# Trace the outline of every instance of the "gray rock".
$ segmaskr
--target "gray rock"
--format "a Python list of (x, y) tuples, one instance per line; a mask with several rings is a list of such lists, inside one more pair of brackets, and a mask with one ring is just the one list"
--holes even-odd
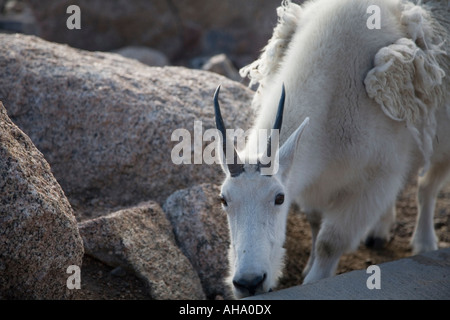
[(78, 225), (83, 239), (86, 253), (113, 267), (120, 267), (132, 271), (146, 283), (149, 289), (149, 293), (153, 299), (205, 299), (199, 278), (188, 260), (176, 245), (171, 226), (160, 206), (154, 202), (147, 202), (135, 207), (118, 211), (105, 216), (83, 222)]
[(228, 288), (225, 284), (224, 280), (228, 273), (228, 261), (229, 235), (227, 218), (221, 207), (218, 197), (221, 188), (217, 185), (205, 183), (194, 187), (178, 191), (172, 194), (166, 201), (163, 208), (172, 224), (178, 244), (190, 261), (199, 275), (206, 295), (211, 299), (217, 296), (227, 297), (231, 296)]
[(70, 265), (82, 266), (83, 246), (72, 209), (61, 188), (53, 176), (49, 165), (27, 136), (9, 119), (1, 101), (0, 103), (0, 260), (0, 299), (64, 299), (71, 298), (73, 292), (67, 288), (67, 281), (70, 275), (66, 272)]
[(214, 72), (222, 75), (226, 77), (235, 81), (240, 81), (241, 78), (237, 69), (233, 65), (232, 61), (224, 54), (219, 54), (209, 58), (202, 67), (203, 70)]
[(157, 50), (150, 48), (142, 46), (127, 46), (113, 51), (127, 58), (135, 59), (147, 65), (152, 66), (156, 66), (161, 67), (169, 65), (169, 61), (167, 57), (161, 52)]
[[(242, 85), (213, 73), (179, 67), (147, 67), (140, 63), (115, 54), (84, 51), (48, 42), (32, 36), (0, 34), (0, 66), (2, 73), (0, 80), (0, 98), (7, 106), (11, 119), (28, 135), (43, 154), (52, 167), (53, 172), (78, 214), (79, 208), (99, 198), (108, 207), (130, 205), (153, 198), (161, 204), (174, 191), (207, 181), (219, 183), (223, 177), (220, 165), (174, 164), (171, 158), (171, 150), (179, 141), (170, 141), (174, 129), (186, 128), (194, 139), (194, 121), (202, 121), (204, 131), (215, 127), (212, 97), (217, 85), (222, 84), (220, 100), (225, 123), (230, 128), (249, 129), (253, 114), (250, 105), (253, 92)], [(202, 148), (210, 144), (199, 137)]]

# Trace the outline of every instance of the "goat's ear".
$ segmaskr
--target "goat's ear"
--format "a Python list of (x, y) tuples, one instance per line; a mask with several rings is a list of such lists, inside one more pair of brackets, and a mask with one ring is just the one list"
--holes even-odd
[(278, 151), (279, 152), (278, 156), (279, 162), (279, 173), (284, 179), (288, 175), (292, 166), (299, 142), (303, 132), (309, 122), (309, 117), (307, 117), (297, 129), (291, 135)]

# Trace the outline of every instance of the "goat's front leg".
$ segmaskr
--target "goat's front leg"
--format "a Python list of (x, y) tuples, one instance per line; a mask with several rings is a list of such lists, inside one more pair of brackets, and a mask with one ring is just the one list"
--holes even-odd
[(307, 263), (302, 273), (303, 277), (307, 277), (306, 276), (309, 272), (313, 264), (315, 256), (316, 239), (319, 232), (321, 221), (321, 213), (317, 211), (313, 210), (310, 210), (306, 211), (306, 217), (310, 225), (311, 229), (312, 239), (312, 243), (311, 252)]
[(359, 243), (365, 232), (365, 227), (368, 223), (367, 219), (370, 215), (360, 215), (356, 214), (357, 211), (353, 208), (347, 208), (346, 214), (339, 213), (335, 213), (328, 216), (322, 216), (322, 222), (315, 242), (314, 259), (310, 270), (304, 280), (304, 284), (310, 283), (318, 280), (332, 276), (335, 274), (340, 258), (344, 253), (354, 250), (358, 247)]
[(325, 221), (323, 221), (322, 226), (318, 234), (315, 242), (314, 259), (311, 267), (303, 282), (305, 284), (313, 282), (334, 275), (340, 258), (344, 252), (346, 252), (348, 248), (346, 237), (346, 235), (336, 231), (338, 230), (334, 226), (329, 224)]

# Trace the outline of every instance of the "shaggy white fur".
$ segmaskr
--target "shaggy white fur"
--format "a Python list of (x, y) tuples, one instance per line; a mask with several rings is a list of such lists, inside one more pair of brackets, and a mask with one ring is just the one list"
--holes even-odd
[[(283, 83), (286, 89), (283, 121), (280, 134), (279, 171), (271, 176), (263, 176), (253, 165), (245, 164), (242, 174), (232, 178), (224, 165), (227, 176), (222, 186), (222, 195), (229, 221), (231, 236), (229, 281), (237, 297), (265, 292), (275, 287), (282, 267), (287, 214), (291, 203), (297, 202), (310, 220), (313, 238), (310, 258), (304, 271), (306, 284), (333, 275), (342, 254), (357, 247), (364, 237), (387, 241), (395, 218), (395, 201), (407, 178), (422, 168), (423, 176), (419, 178), (419, 214), (412, 242), (414, 252), (437, 249), (437, 241), (433, 226), (433, 213), (437, 192), (450, 174), (450, 110), (449, 9), (445, 1), (431, 0), (419, 5), (402, 0), (310, 0), (300, 6), (285, 0), (278, 10), (279, 21), (268, 44), (263, 50), (259, 59), (241, 70), (241, 74), (250, 76), (252, 84), (260, 84), (252, 103), (258, 114), (253, 129), (271, 129), (273, 125)], [(367, 8), (373, 5), (380, 7), (381, 29), (369, 29), (366, 24), (369, 14)], [(257, 130), (249, 138), (249, 146), (257, 141)], [(308, 126), (304, 120), (308, 116), (310, 120)]]
[[(446, 74), (437, 61), (435, 55), (446, 54), (441, 48), (445, 40), (440, 35), (435, 33), (429, 23), (430, 18), (428, 13), (422, 8), (408, 3), (402, 14), (400, 20), (410, 38), (401, 38), (393, 44), (379, 50), (374, 59), (375, 66), (368, 74), (365, 80), (366, 89), (369, 96), (379, 103), (384, 113), (392, 119), (398, 121), (405, 121), (424, 156), (424, 167), (421, 174), (428, 170), (432, 153), (433, 139), (436, 131), (435, 108), (442, 102), (443, 92), (442, 80)], [(441, 41), (433, 44), (433, 40)]]

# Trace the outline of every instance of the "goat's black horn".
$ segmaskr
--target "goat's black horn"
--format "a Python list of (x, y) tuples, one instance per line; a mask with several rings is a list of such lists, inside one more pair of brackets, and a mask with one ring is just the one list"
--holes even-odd
[[(221, 114), (220, 107), (218, 99), (219, 99), (220, 85), (216, 89), (214, 96), (214, 102), (215, 116), (216, 128), (221, 132), (222, 136), (222, 145), (225, 161), (226, 163), (226, 131), (223, 119)], [(228, 169), (232, 178), (240, 175), (244, 169), (243, 164), (238, 163), (238, 158), (236, 150), (233, 150), (234, 156), (233, 163), (227, 165)]]
[[(278, 130), (278, 133), (282, 132), (281, 131), (283, 116), (285, 100), (285, 89), (284, 82), (282, 86), (282, 91), (278, 106), (278, 108), (276, 118), (273, 126), (273, 130)], [(272, 136), (270, 135), (267, 142), (267, 147), (266, 151), (267, 153), (267, 157), (271, 158), (272, 144)], [(270, 167), (271, 163), (266, 164), (260, 164), (260, 166), (265, 167)], [(279, 138), (279, 134), (278, 135)]]
[(223, 139), (223, 148), (224, 154), (226, 151), (226, 131), (221, 113), (218, 99), (221, 86), (219, 85), (216, 90), (214, 94), (214, 104), (215, 116), (216, 128), (221, 132)]
[(282, 91), (281, 96), (279, 102), (276, 118), (273, 128), (273, 129), (280, 130), (281, 130), (281, 128), (283, 117), (284, 108), (285, 98), (285, 89), (284, 82), (282, 86)]

